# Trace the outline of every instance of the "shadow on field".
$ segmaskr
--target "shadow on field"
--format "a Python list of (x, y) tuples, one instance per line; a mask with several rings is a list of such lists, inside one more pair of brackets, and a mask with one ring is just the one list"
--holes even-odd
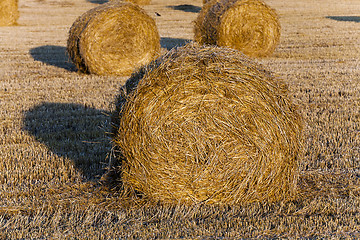
[(100, 4), (106, 3), (109, 1), (107, 0), (86, 0), (91, 3)]
[(166, 48), (168, 50), (173, 49), (171, 48), (183, 46), (191, 41), (192, 40), (177, 38), (175, 38), (161, 37), (160, 41), (161, 47)]
[(358, 16), (327, 16), (326, 18), (338, 21), (352, 22), (356, 22), (360, 23), (360, 17)]
[(201, 7), (195, 6), (194, 5), (182, 4), (183, 5), (167, 6), (167, 8), (172, 8), (170, 9), (177, 10), (186, 12), (199, 13), (201, 11)]
[(68, 53), (66, 47), (60, 46), (48, 45), (44, 45), (46, 46), (35, 47), (37, 48), (31, 48), (30, 53), (34, 60), (43, 62), (43, 63), (61, 68), (63, 68), (69, 71), (77, 71), (76, 67), (75, 66), (71, 61), (68, 55)]
[(67, 103), (49, 103), (45, 102), (27, 111), (24, 118), (24, 129), (31, 134), (40, 142), (46, 145), (54, 153), (61, 157), (66, 157), (72, 160), (75, 166), (84, 176), (88, 180), (93, 180), (103, 174), (107, 155), (111, 150), (110, 142), (106, 135), (104, 126), (108, 119), (109, 112), (103, 111), (79, 104)]

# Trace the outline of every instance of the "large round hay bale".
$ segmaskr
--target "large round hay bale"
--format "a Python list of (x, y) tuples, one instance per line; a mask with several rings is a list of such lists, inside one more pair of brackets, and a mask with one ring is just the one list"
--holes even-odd
[(203, 7), (195, 21), (194, 32), (195, 41), (201, 44), (210, 44), (229, 47), (242, 51), (245, 54), (252, 57), (264, 57), (272, 54), (280, 40), (280, 26), (279, 19), (275, 11), (263, 2), (259, 0), (213, 0), (206, 3)]
[(0, 3), (0, 26), (8, 26), (15, 25), (19, 17), (18, 4), (18, 0), (1, 0)]
[(296, 108), (287, 95), (287, 87), (283, 82), (236, 50), (211, 46), (201, 46), (192, 43), (170, 51), (132, 76), (121, 90), (113, 120), (115, 128), (113, 139), (115, 148), (120, 151), (119, 155), (121, 180), (124, 191), (138, 192), (150, 200), (163, 202), (243, 204), (256, 201), (267, 202), (292, 199), (296, 191), (297, 172), (302, 124), (302, 119)]
[(160, 50), (160, 37), (154, 20), (142, 9), (137, 5), (132, 3), (120, 1), (112, 1), (97, 7), (86, 12), (75, 21), (70, 29), (67, 47), (70, 57), (80, 71), (87, 73), (91, 73), (101, 75), (118, 75), (129, 74), (136, 68), (148, 63), (157, 57)]

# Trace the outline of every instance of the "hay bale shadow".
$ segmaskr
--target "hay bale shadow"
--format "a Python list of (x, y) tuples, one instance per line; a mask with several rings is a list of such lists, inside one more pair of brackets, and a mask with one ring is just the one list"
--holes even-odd
[(190, 42), (191, 40), (179, 38), (173, 38), (165, 37), (161, 37), (160, 42), (162, 48), (166, 48), (168, 50), (173, 49), (171, 48), (183, 46)]
[(87, 0), (88, 2), (96, 4), (101, 4), (106, 3), (109, 1), (107, 0)]
[(25, 112), (23, 129), (35, 137), (40, 142), (44, 144), (53, 152), (59, 156), (68, 158), (73, 161), (74, 166), (82, 173), (86, 180), (94, 180), (99, 178), (104, 172), (106, 158), (111, 149), (110, 142), (107, 138), (104, 125), (108, 120), (109, 113), (90, 107), (79, 104), (67, 103), (53, 103), (45, 102)]
[(360, 23), (360, 16), (326, 16), (327, 19), (336, 20), (336, 21), (351, 22), (355, 22)]
[(60, 46), (48, 45), (44, 45), (46, 46), (42, 46), (30, 49), (30, 53), (34, 60), (42, 62), (48, 65), (54, 66), (68, 70), (73, 72), (77, 71), (76, 67), (75, 66), (70, 59), (68, 55), (68, 53), (66, 47)]
[(174, 10), (177, 10), (186, 12), (199, 13), (201, 9), (201, 7), (187, 4), (180, 4), (182, 5), (167, 6), (167, 8), (170, 8)]

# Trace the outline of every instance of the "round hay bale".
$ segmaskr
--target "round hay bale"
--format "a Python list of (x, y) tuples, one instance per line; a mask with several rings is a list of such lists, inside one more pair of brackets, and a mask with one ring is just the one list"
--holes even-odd
[(287, 95), (287, 87), (283, 82), (236, 50), (212, 46), (201, 46), (191, 43), (182, 47), (174, 49), (134, 74), (121, 90), (113, 120), (114, 132), (113, 140), (115, 148), (120, 151), (119, 158), (119, 169), (122, 186), (125, 192), (138, 192), (150, 200), (168, 203), (210, 203), (243, 204), (253, 202), (270, 202), (293, 199), (298, 175), (297, 170), (301, 139), (302, 119), (296, 108)]
[(201, 44), (209, 44), (229, 47), (238, 50), (251, 57), (263, 57), (271, 55), (280, 41), (280, 25), (278, 17), (275, 11), (263, 2), (259, 0), (213, 0), (206, 3), (203, 7), (195, 21), (194, 32), (194, 40)]
[(102, 75), (122, 75), (131, 73), (136, 68), (148, 63), (157, 57), (160, 50), (160, 37), (154, 20), (142, 9), (137, 5), (132, 3), (120, 1), (112, 1), (97, 7), (88, 11), (79, 17), (73, 24), (69, 32), (67, 47), (69, 55), (74, 63), (81, 72)]
[(18, 4), (18, 0), (1, 0), (0, 3), (0, 26), (7, 26), (16, 25), (16, 23), (19, 17)]

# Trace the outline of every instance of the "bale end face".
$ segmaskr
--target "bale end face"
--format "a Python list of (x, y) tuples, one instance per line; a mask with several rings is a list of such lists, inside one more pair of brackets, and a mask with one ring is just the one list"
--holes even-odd
[(147, 5), (151, 3), (151, 0), (125, 0), (125, 1), (134, 3), (140, 5)]
[(68, 51), (72, 60), (81, 72), (90, 73), (101, 75), (120, 75), (129, 74), (135, 69), (150, 62), (157, 57), (160, 50), (160, 37), (155, 22), (145, 11), (135, 4), (121, 1), (112, 1), (86, 12), (75, 21), (70, 30), (68, 42)]
[[(140, 5), (147, 5), (151, 3), (151, 0), (124, 0), (125, 2), (129, 2)], [(109, 0), (112, 1), (123, 1), (121, 0)]]
[(242, 204), (259, 201), (270, 202), (293, 199), (295, 193), (302, 122), (301, 117), (287, 95), (286, 85), (260, 66), (251, 61), (238, 51), (214, 46), (200, 47), (194, 44), (189, 44), (183, 47), (175, 49), (155, 61), (130, 78), (117, 101), (117, 110), (114, 115), (113, 122), (115, 126), (113, 141), (121, 156), (119, 170), (124, 189), (139, 192), (149, 200), (171, 203), (199, 203)]
[(7, 26), (16, 25), (17, 21), (19, 17), (18, 4), (18, 0), (1, 0), (0, 3), (0, 26)]
[(251, 57), (263, 57), (271, 55), (280, 41), (280, 25), (278, 17), (275, 11), (263, 2), (259, 0), (214, 0), (206, 3), (196, 19), (194, 28), (195, 40), (201, 44), (210, 44), (229, 47), (238, 50)]

